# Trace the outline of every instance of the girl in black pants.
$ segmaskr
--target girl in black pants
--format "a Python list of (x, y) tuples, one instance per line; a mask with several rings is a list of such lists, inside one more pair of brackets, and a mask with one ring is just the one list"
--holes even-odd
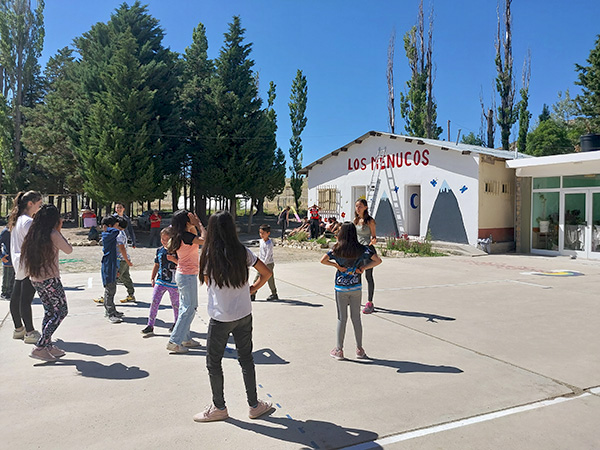
[[(239, 241), (232, 216), (227, 211), (220, 211), (211, 216), (208, 222), (207, 233), (200, 257), (200, 282), (207, 284), (208, 298), (208, 313), (210, 317), (207, 339), (206, 361), (212, 392), (212, 403), (202, 412), (195, 415), (194, 420), (198, 422), (206, 422), (224, 420), (229, 417), (225, 403), (222, 361), (229, 335), (233, 335), (243, 376), (249, 408), (249, 418), (255, 419), (269, 412), (272, 408), (272, 404), (258, 399), (257, 395), (255, 367), (252, 352), (252, 305), (250, 296), (266, 283), (272, 273), (258, 258)], [(250, 265), (259, 272), (259, 279), (249, 287), (248, 278)]]
[(33, 325), (31, 305), (35, 291), (21, 263), (21, 247), (31, 225), (35, 213), (40, 209), (42, 202), (42, 197), (40, 193), (35, 191), (21, 192), (17, 194), (8, 222), (8, 227), (11, 232), (11, 257), (15, 271), (15, 282), (10, 303), (10, 309), (15, 329), (13, 333), (13, 339), (23, 339), (26, 344), (36, 344), (41, 334), (35, 330)]

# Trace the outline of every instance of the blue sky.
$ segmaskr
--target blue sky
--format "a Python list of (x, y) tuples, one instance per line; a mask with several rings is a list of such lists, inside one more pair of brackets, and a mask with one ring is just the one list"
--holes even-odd
[[(371, 130), (388, 131), (386, 70), (388, 41), (393, 28), (397, 31), (394, 73), (397, 99), (410, 75), (401, 37), (416, 21), (419, 0), (394, 1), (390, 0), (150, 0), (143, 2), (165, 31), (164, 45), (180, 53), (191, 43), (192, 30), (200, 21), (206, 26), (210, 58), (216, 58), (233, 15), (239, 15), (246, 32), (246, 42), (253, 42), (254, 69), (260, 73), (262, 98), (265, 102), (269, 80), (277, 84), (278, 143), (287, 156), (291, 134), (288, 105), (292, 81), (298, 68), (303, 71), (308, 81), (307, 127), (302, 133), (304, 166)], [(436, 69), (434, 92), (438, 107), (438, 124), (444, 128), (441, 138), (447, 137), (447, 120), (451, 120), (451, 137), (454, 141), (460, 128), (463, 134), (479, 131), (481, 118), (480, 93), (488, 106), (495, 91), (494, 41), (497, 27), (496, 0), (462, 0), (429, 2), (425, 0), (426, 24), (429, 6), (434, 5), (434, 62)], [(536, 120), (544, 103), (553, 104), (559, 91), (570, 90), (572, 97), (579, 92), (575, 62), (584, 65), (599, 33), (600, 0), (514, 0), (512, 5), (514, 70), (519, 89), (523, 63), (527, 50), (531, 50), (530, 110)], [(105, 22), (123, 1), (47, 0), (45, 14), (46, 38), (41, 63), (100, 21)], [(396, 133), (405, 133), (398, 104), (396, 110)], [(499, 130), (495, 144), (499, 146)]]

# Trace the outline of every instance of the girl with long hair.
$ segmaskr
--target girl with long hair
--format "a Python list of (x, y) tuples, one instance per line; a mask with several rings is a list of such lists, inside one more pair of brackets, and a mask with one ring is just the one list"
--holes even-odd
[(42, 333), (30, 355), (33, 358), (48, 361), (54, 361), (58, 358), (65, 355), (64, 351), (55, 346), (52, 342), (52, 335), (67, 315), (68, 311), (66, 296), (60, 279), (59, 262), (59, 249), (68, 255), (74, 250), (61, 233), (62, 223), (58, 209), (53, 205), (43, 205), (35, 215), (22, 245), (21, 258), (22, 264), (41, 300), (45, 311), (42, 327)]
[(362, 345), (362, 327), (360, 311), (362, 293), (361, 274), (381, 263), (381, 259), (369, 247), (362, 244), (358, 241), (356, 227), (352, 222), (346, 222), (341, 227), (337, 236), (337, 242), (331, 250), (320, 259), (322, 264), (333, 266), (337, 269), (334, 286), (337, 311), (337, 336), (336, 347), (330, 352), (330, 356), (339, 360), (344, 359), (343, 348), (349, 307), (351, 320), (353, 325), (356, 343), (356, 356), (360, 359), (368, 358)]
[[(355, 202), (355, 217), (353, 222), (356, 227), (359, 242), (363, 245), (368, 246), (372, 252), (376, 254), (375, 245), (377, 241), (376, 232), (376, 223), (373, 217), (369, 216), (367, 200), (361, 198)], [(368, 286), (368, 296), (367, 301), (363, 310), (363, 314), (371, 314), (374, 310), (373, 298), (375, 287), (372, 268), (366, 271), (365, 274)]]
[[(208, 313), (210, 320), (207, 336), (207, 354), (206, 361), (212, 393), (212, 403), (203, 411), (193, 416), (196, 422), (207, 422), (228, 419), (228, 414), (224, 397), (224, 382), (222, 366), (222, 360), (229, 336), (233, 335), (243, 376), (249, 409), (249, 417), (254, 420), (272, 410), (272, 404), (258, 399), (257, 395), (255, 367), (252, 352), (252, 305), (250, 296), (263, 286), (272, 274), (265, 264), (239, 241), (233, 217), (226, 211), (220, 211), (210, 216), (206, 238), (200, 257), (200, 282), (207, 284), (208, 300)], [(250, 267), (254, 267), (259, 273), (258, 279), (250, 287), (248, 279)]]
[(197, 215), (185, 210), (179, 210), (174, 213), (171, 224), (172, 234), (167, 246), (168, 253), (177, 255), (178, 263), (175, 278), (179, 295), (179, 314), (167, 345), (167, 350), (173, 353), (186, 353), (190, 347), (198, 347), (199, 343), (191, 338), (190, 329), (198, 304), (198, 300), (199, 246), (203, 244), (206, 231)]
[(35, 291), (21, 263), (21, 248), (25, 237), (33, 221), (33, 217), (40, 208), (42, 203), (42, 197), (40, 193), (35, 191), (21, 192), (15, 197), (13, 207), (8, 220), (8, 227), (11, 233), (11, 257), (15, 273), (15, 281), (10, 302), (10, 309), (14, 324), (13, 339), (24, 339), (24, 343), (33, 344), (37, 343), (40, 337), (40, 333), (34, 329), (31, 306)]

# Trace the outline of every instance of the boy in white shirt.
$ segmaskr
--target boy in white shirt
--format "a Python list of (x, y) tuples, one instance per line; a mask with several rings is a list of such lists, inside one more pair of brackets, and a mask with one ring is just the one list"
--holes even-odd
[[(269, 269), (272, 273), (274, 269), (273, 251), (274, 245), (270, 238), (271, 230), (270, 225), (264, 224), (259, 227), (260, 243), (259, 258)], [(275, 283), (274, 275), (268, 279), (268, 284), (272, 294), (265, 300), (278, 300), (277, 289)], [(251, 294), (251, 300), (255, 301), (256, 294)], [(258, 271), (253, 283), (257, 281), (259, 277)]]

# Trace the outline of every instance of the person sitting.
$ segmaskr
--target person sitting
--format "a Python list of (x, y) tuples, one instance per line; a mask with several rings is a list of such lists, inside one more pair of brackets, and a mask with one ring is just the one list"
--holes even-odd
[(304, 217), (302, 220), (301, 225), (292, 230), (288, 233), (288, 236), (292, 236), (300, 232), (304, 232), (309, 233), (310, 231), (310, 225), (309, 221), (307, 217)]

